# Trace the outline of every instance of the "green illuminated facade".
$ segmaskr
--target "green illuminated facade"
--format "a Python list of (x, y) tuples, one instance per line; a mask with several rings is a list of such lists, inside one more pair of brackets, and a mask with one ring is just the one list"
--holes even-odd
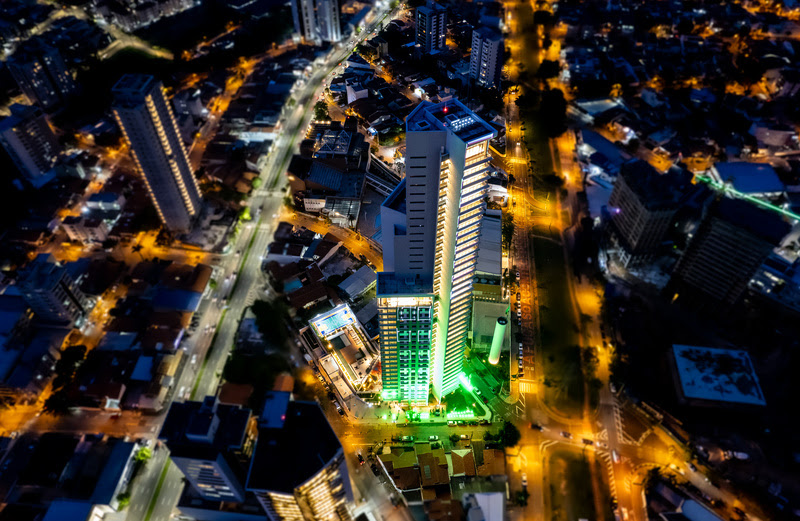
[(413, 405), (427, 404), (430, 375), (431, 338), (433, 322), (433, 299), (431, 295), (401, 296), (379, 298), (379, 317), (381, 337), (381, 349), (383, 392), (383, 399), (393, 401), (399, 401)]

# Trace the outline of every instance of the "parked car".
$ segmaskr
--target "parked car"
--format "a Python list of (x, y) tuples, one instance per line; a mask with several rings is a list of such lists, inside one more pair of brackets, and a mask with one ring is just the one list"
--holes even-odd
[(527, 475), (526, 473), (522, 473), (522, 482), (521, 480), (522, 486), (523, 488), (527, 489), (528, 484)]
[(413, 442), (414, 440), (414, 436), (403, 436), (401, 439), (401, 441), (406, 442)]
[(377, 476), (381, 473), (377, 464), (372, 464), (371, 467), (371, 469), (374, 475)]
[(573, 439), (573, 435), (569, 432), (565, 431), (560, 432), (561, 436), (567, 439)]
[(431, 435), (430, 437), (429, 435), (429, 441), (437, 441), (439, 440), (439, 436), (435, 435)]
[(360, 465), (364, 465), (365, 461), (363, 457), (360, 453), (357, 453), (357, 458), (359, 462)]
[(530, 426), (530, 428), (535, 430), (542, 431), (543, 431), (543, 427), (540, 425), (535, 423), (531, 423)]

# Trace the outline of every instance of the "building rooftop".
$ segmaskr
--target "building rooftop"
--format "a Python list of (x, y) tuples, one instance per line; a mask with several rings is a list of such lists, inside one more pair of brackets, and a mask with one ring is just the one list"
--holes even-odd
[(435, 104), (428, 102), (421, 103), (407, 118), (406, 123), (407, 131), (411, 132), (418, 131), (447, 131), (452, 132), (460, 139), (468, 144), (474, 143), (492, 138), (496, 135), (496, 130), (458, 100), (454, 99)]
[(146, 96), (152, 92), (158, 82), (155, 77), (149, 75), (139, 74), (124, 74), (112, 89), (115, 105), (130, 108), (138, 106), (143, 103)]
[(715, 210), (718, 217), (759, 237), (771, 243), (776, 245), (789, 233), (791, 226), (781, 218), (778, 214), (759, 208), (752, 204), (740, 199), (721, 198), (718, 202)]
[(646, 161), (638, 159), (623, 163), (620, 174), (624, 179), (627, 186), (636, 194), (643, 205), (650, 210), (670, 209), (676, 207), (680, 196), (676, 177), (671, 174), (660, 174)]
[(723, 183), (730, 183), (736, 191), (746, 194), (772, 194), (782, 192), (786, 189), (771, 165), (763, 163), (735, 162), (721, 162), (713, 165), (712, 172), (717, 181)]
[(739, 350), (691, 346), (675, 344), (673, 348), (673, 355), (679, 378), (683, 396), (689, 399), (751, 405), (765, 405), (766, 401), (760, 387), (756, 373), (747, 352)]
[(339, 284), (339, 288), (352, 298), (362, 293), (370, 286), (376, 284), (376, 274), (369, 266), (365, 265), (358, 269), (356, 272), (349, 276)]
[(377, 297), (390, 296), (400, 296), (404, 295), (413, 296), (428, 294), (433, 294), (432, 280), (428, 278), (423, 278), (419, 275), (400, 275), (393, 272), (379, 272), (377, 275)]
[(319, 405), (313, 402), (292, 401), (287, 405), (284, 422), (280, 428), (260, 428), (256, 447), (253, 456), (247, 483), (247, 490), (263, 490), (287, 493), (292, 493), (294, 489), (313, 477), (333, 459), (343, 449)]
[[(173, 402), (158, 437), (167, 444), (173, 457), (187, 457), (199, 459), (214, 459), (221, 452), (240, 448), (244, 442), (252, 414), (251, 410), (237, 406), (218, 404), (213, 396), (209, 396), (202, 402), (191, 401), (183, 402)], [(222, 428), (213, 429), (214, 417), (218, 418)]]

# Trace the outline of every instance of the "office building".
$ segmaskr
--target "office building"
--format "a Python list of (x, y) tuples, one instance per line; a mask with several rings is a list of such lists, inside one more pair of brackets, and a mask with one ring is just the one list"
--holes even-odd
[(427, 5), (416, 8), (416, 43), (426, 55), (446, 48), (447, 16), (447, 11), (445, 7), (438, 4), (432, 0), (428, 0)]
[(292, 0), (291, 4), (295, 33), (302, 37), (306, 44), (319, 45), (323, 42), (336, 43), (342, 39), (341, 29), (339, 0)]
[(171, 106), (166, 97), (163, 86), (153, 76), (129, 74), (122, 77), (113, 88), (114, 99), (113, 110), (118, 123), (125, 137), (136, 165), (142, 175), (158, 214), (165, 227), (174, 232), (188, 231), (191, 227), (193, 219), (200, 211), (201, 197), (198, 185), (190, 166), (188, 157)]
[(159, 437), (169, 448), (171, 458), (198, 495), (207, 501), (241, 502), (245, 500), (244, 484), (256, 435), (256, 421), (250, 410), (233, 405), (220, 405), (214, 396), (208, 396), (201, 402), (173, 402), (163, 426)]
[(35, 185), (53, 168), (60, 151), (58, 140), (49, 125), (42, 111), (38, 107), (16, 104), (10, 106), (11, 115), (0, 122), (0, 142), (21, 174), (29, 181)]
[(664, 239), (673, 218), (679, 207), (680, 193), (675, 176), (669, 173), (662, 175), (646, 162), (642, 160), (633, 160), (623, 164), (609, 199), (608, 206), (611, 215), (612, 227), (611, 235), (619, 261), (624, 266), (639, 264), (650, 259)]
[(486, 27), (482, 27), (473, 31), (470, 64), (470, 78), (478, 85), (489, 88), (499, 88), (504, 57), (504, 40), (500, 34)]
[(488, 142), (495, 134), (493, 128), (458, 101), (454, 100), (437, 104), (422, 103), (408, 117), (406, 123), (406, 176), (381, 207), (381, 237), (384, 255), (384, 272), (378, 274), (378, 290), (384, 394), (386, 399), (412, 403), (427, 402), (427, 378), (437, 399), (455, 390), (459, 383), (472, 306), (473, 288), (489, 172)]
[(27, 42), (8, 59), (7, 65), (10, 72), (20, 89), (32, 103), (36, 103), (45, 110), (49, 110), (59, 106), (78, 91), (78, 87), (73, 75), (57, 48), (44, 43), (41, 39), (35, 38)]
[(68, 325), (79, 325), (88, 314), (90, 310), (90, 303), (66, 268), (60, 264), (49, 254), (39, 254), (33, 262), (21, 273), (18, 283), (23, 297), (33, 311), (37, 318), (48, 323)]
[(732, 305), (738, 301), (754, 274), (791, 228), (778, 214), (760, 209), (742, 200), (724, 198), (714, 202), (689, 243), (685, 252), (677, 264), (674, 276), (676, 289), (679, 295), (699, 296), (723, 305)]
[(259, 422), (258, 439), (251, 463), (247, 484), (247, 489), (255, 494), (271, 521), (289, 520), (294, 521), (313, 520), (350, 521), (348, 505), (354, 499), (343, 449), (319, 405), (314, 402), (291, 401), (289, 392), (274, 391), (269, 393)]

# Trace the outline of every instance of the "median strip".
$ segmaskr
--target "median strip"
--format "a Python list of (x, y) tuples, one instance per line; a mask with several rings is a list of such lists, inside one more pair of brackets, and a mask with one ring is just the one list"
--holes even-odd
[(169, 469), (170, 461), (171, 460), (167, 459), (152, 497), (145, 516), (143, 521), (149, 521), (155, 508), (162, 487)]

